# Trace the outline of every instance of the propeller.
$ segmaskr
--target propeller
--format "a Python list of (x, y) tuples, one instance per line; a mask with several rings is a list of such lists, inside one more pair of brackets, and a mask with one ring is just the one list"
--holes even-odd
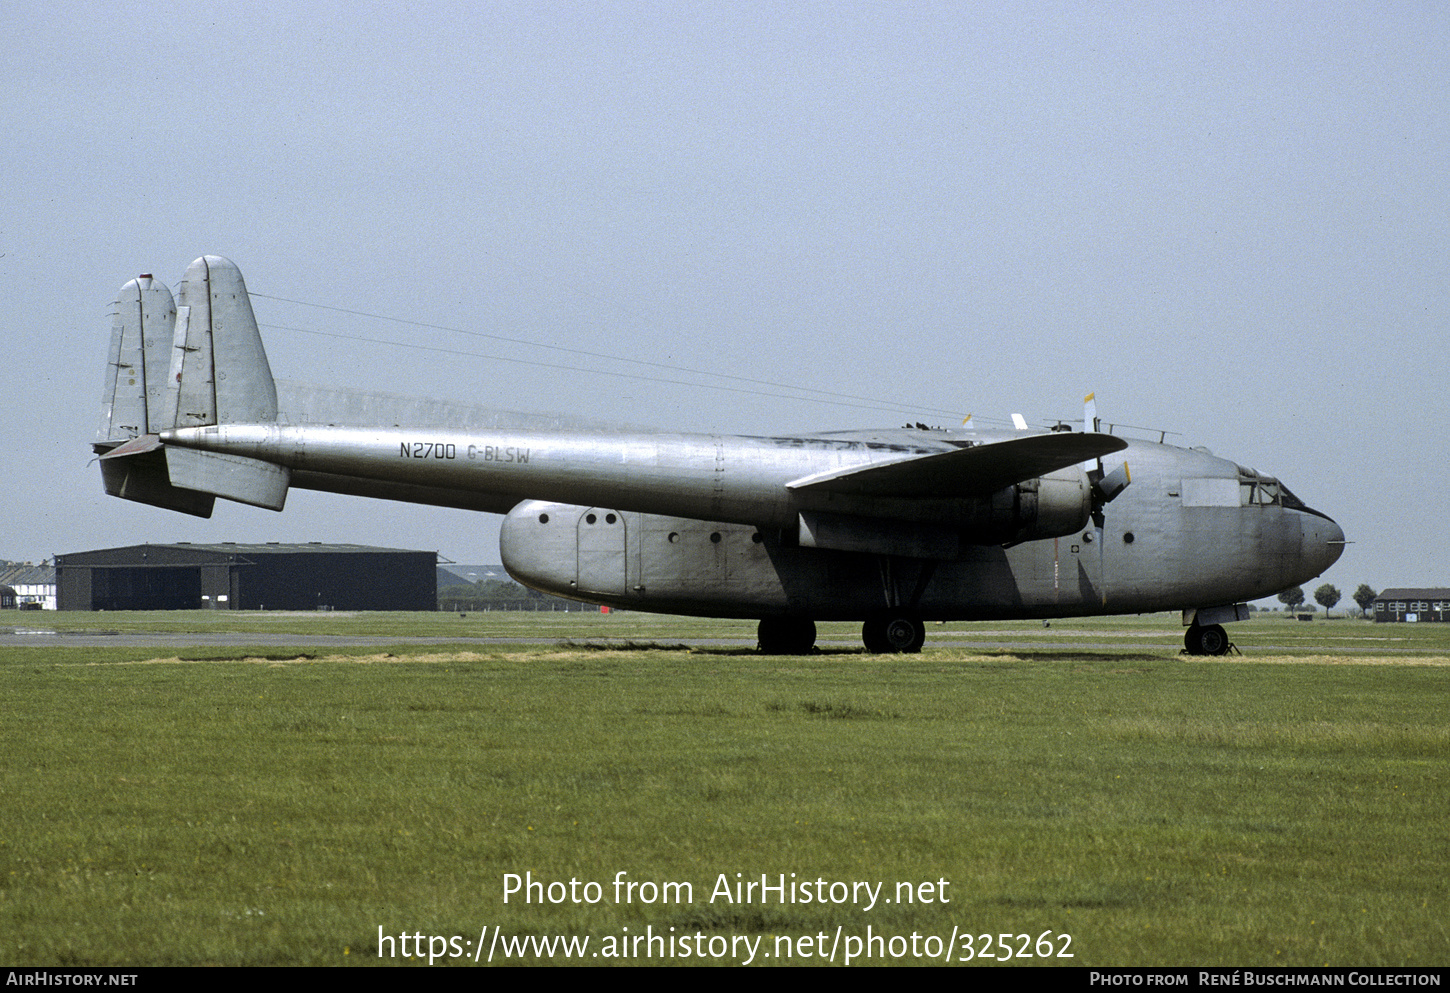
[[(1092, 491), (1092, 518), (1097, 529), (1102, 531), (1105, 521), (1104, 507), (1121, 493), (1131, 482), (1131, 474), (1126, 461), (1110, 473), (1105, 474), (1101, 456), (1082, 464), (1090, 480)], [(1083, 431), (1096, 433), (1100, 431), (1101, 424), (1097, 415), (1094, 392), (1084, 398)]]

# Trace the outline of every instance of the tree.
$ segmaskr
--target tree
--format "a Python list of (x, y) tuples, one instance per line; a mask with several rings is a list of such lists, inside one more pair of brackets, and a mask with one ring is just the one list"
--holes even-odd
[(1305, 594), (1301, 587), (1296, 586), (1286, 590), (1278, 594), (1278, 599), (1285, 604), (1287, 609), (1292, 612), (1305, 601)]
[(579, 610), (594, 609), (589, 606), (538, 592), (508, 580), (496, 579), (441, 587), (438, 591), (439, 609), (452, 612), (499, 610), (521, 611), (556, 610)]
[(1368, 616), (1369, 612), (1372, 607), (1377, 596), (1376, 592), (1366, 584), (1361, 583), (1355, 591), (1352, 598), (1361, 608), (1364, 616)]
[(1327, 583), (1317, 588), (1314, 594), (1316, 602), (1325, 607), (1327, 618), (1329, 611), (1341, 600), (1341, 592), (1334, 586)]

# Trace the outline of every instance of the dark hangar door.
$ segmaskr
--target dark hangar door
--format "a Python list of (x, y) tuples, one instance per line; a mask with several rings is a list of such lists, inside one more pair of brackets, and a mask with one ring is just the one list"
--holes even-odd
[(198, 609), (201, 605), (201, 569), (197, 566), (182, 567), (124, 567), (98, 568), (93, 571), (93, 610), (143, 610)]

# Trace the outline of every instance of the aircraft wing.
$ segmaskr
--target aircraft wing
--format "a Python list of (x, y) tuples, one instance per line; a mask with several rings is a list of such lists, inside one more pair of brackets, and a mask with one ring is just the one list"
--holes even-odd
[(793, 491), (827, 491), (845, 494), (904, 497), (985, 495), (1017, 482), (1029, 479), (1125, 449), (1128, 442), (1106, 433), (1063, 433), (1022, 437), (865, 467), (855, 467), (803, 477), (786, 485)]

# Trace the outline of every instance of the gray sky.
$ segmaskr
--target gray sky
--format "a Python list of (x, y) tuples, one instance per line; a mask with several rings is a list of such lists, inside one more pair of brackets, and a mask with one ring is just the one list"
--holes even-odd
[[(1354, 544), (1327, 577), (1347, 595), (1357, 586), (1450, 585), (1444, 343), (1450, 304), (1447, 195), (1450, 9), (1441, 4), (625, 4), (87, 3), (21, 0), (0, 10), (6, 46), (0, 114), (0, 301), (12, 360), (0, 365), (11, 452), (0, 557), (18, 559), (145, 541), (349, 541), (434, 549), (459, 562), (495, 562), (498, 518), (293, 491), (282, 515), (222, 502), (207, 522), (105, 497), (88, 449), (98, 421), (111, 303), (122, 282), (149, 271), (175, 289), (193, 257), (225, 254), (260, 294), (533, 342), (531, 347), (258, 298), (254, 303), (276, 375), (692, 430), (787, 432), (1024, 415), (1034, 423), (1081, 416), (1081, 396), (1094, 390), (1104, 418), (1179, 432), (1173, 438), (1271, 473), (1339, 521)], [(666, 365), (882, 400), (870, 408), (825, 405), (781, 389), (677, 373)], [(433, 350), (385, 346), (307, 332), (407, 341)]]

